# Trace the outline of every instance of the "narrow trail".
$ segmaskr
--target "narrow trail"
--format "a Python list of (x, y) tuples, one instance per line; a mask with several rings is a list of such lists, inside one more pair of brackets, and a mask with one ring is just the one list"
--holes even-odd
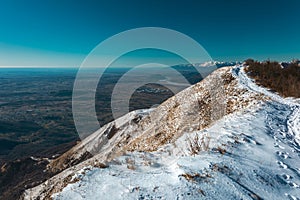
[(270, 98), (274, 101), (284, 105), (288, 106), (292, 112), (287, 118), (287, 132), (288, 136), (292, 143), (293, 148), (299, 153), (300, 153), (300, 104), (294, 100), (293, 99), (283, 98), (277, 94), (272, 92), (268, 91), (268, 89), (261, 87), (254, 83), (246, 74), (243, 67), (239, 66), (233, 69), (233, 74), (239, 81), (241, 85), (249, 90), (257, 93), (261, 93)]
[[(272, 132), (271, 134), (274, 140), (274, 147), (277, 149), (275, 153), (278, 159), (276, 163), (278, 167), (283, 169), (285, 173), (276, 175), (281, 179), (290, 187), (299, 190), (300, 186), (292, 180), (296, 177), (300, 178), (300, 166), (293, 166), (291, 160), (299, 160), (300, 156), (300, 105), (294, 99), (284, 98), (272, 92), (268, 91), (268, 89), (259, 86), (255, 84), (253, 80), (248, 77), (242, 66), (238, 66), (233, 69), (233, 74), (237, 79), (242, 87), (244, 87), (249, 90), (257, 93), (261, 93), (268, 97), (274, 101), (271, 106), (278, 110), (280, 114), (276, 115), (276, 114), (269, 111), (265, 111), (267, 118), (266, 120)], [(285, 195), (290, 199), (299, 199), (299, 197), (296, 197), (290, 194), (286, 193)], [(277, 124), (278, 121), (286, 122), (284, 126)]]

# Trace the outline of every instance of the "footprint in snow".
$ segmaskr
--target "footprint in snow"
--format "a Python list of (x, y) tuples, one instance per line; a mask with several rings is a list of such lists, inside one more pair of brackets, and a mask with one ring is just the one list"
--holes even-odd
[(285, 152), (277, 151), (276, 154), (280, 157), (284, 159), (285, 159), (289, 158), (289, 154)]
[(279, 134), (285, 138), (287, 135), (285, 132), (281, 132), (280, 130)]
[(277, 161), (277, 165), (278, 164), (280, 168), (287, 169), (289, 167), (287, 165), (280, 161)]
[(287, 174), (283, 174), (282, 176), (285, 180), (289, 180), (293, 178), (293, 177)]
[(287, 182), (284, 182), (290, 186), (290, 187), (295, 188), (300, 188), (300, 186), (298, 184), (291, 181), (289, 181), (293, 179), (293, 177), (287, 174), (283, 174), (283, 175), (280, 176)]
[(276, 144), (275, 142), (274, 147), (277, 147), (281, 149), (285, 149), (285, 148), (277, 143)]
[(296, 197), (286, 193), (284, 194), (291, 200), (298, 200), (300, 199)]
[(299, 188), (299, 185), (293, 182), (290, 182), (288, 183), (290, 187), (297, 188)]

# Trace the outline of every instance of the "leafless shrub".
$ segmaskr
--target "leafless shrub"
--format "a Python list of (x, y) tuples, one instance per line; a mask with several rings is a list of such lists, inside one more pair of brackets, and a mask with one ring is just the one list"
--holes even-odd
[(210, 137), (206, 136), (208, 135), (203, 135), (200, 137), (199, 138), (199, 134), (194, 134), (196, 135), (192, 138), (188, 137), (187, 139), (188, 145), (188, 149), (190, 153), (190, 155), (195, 155), (200, 153), (201, 152), (210, 150), (209, 149)]
[(249, 59), (245, 61), (245, 62), (248, 67), (246, 69), (248, 75), (256, 80), (257, 84), (261, 85), (277, 92), (281, 95), (285, 97), (293, 97), (300, 98), (300, 67), (297, 60), (290, 63), (288, 63), (283, 67), (277, 62), (266, 61), (264, 62), (260, 62)]

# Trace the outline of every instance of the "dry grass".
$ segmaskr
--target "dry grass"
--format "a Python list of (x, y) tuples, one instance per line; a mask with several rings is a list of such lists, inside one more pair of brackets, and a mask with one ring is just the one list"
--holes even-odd
[(226, 149), (222, 148), (223, 147), (218, 146), (216, 150), (221, 154), (223, 155), (227, 152)]
[(212, 171), (216, 172), (220, 172), (224, 174), (228, 174), (232, 171), (231, 170), (228, 166), (224, 165), (214, 164), (211, 166)]
[(200, 180), (204, 180), (208, 178), (212, 178), (212, 176), (211, 175), (207, 173), (201, 174), (197, 173), (193, 174), (184, 173), (186, 174), (181, 174), (182, 178), (183, 176), (187, 181), (192, 182), (196, 182)]
[(135, 162), (134, 159), (128, 158), (125, 159), (127, 166), (127, 168), (131, 170), (136, 170)]
[(206, 196), (205, 192), (203, 191), (205, 190), (199, 189), (198, 192), (202, 194), (204, 196)]
[(207, 151), (211, 148), (209, 148), (210, 139), (211, 138), (206, 135), (202, 135), (201, 137), (197, 134), (192, 138), (188, 137), (187, 139), (188, 145), (188, 150), (190, 153), (190, 155), (196, 155), (200, 153), (200, 152)]
[(97, 160), (96, 160), (93, 166), (99, 168), (108, 168), (108, 165), (104, 163), (100, 162)]

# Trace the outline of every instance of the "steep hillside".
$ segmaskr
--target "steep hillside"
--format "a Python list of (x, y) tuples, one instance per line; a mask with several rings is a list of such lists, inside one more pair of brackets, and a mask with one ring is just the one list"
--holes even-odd
[(197, 199), (201, 198), (214, 199), (226, 198), (253, 199), (282, 199), (286, 198), (295, 199), (299, 196), (300, 172), (299, 165), (300, 118), (299, 103), (297, 99), (284, 99), (256, 85), (246, 76), (243, 67), (237, 66), (219, 69), (202, 81), (181, 92), (168, 100), (155, 109), (134, 111), (104, 126), (66, 153), (49, 164), (48, 170), (57, 171), (63, 171), (49, 180), (34, 188), (27, 190), (24, 195), (24, 199), (47, 199), (52, 197), (58, 199), (123, 199)]

